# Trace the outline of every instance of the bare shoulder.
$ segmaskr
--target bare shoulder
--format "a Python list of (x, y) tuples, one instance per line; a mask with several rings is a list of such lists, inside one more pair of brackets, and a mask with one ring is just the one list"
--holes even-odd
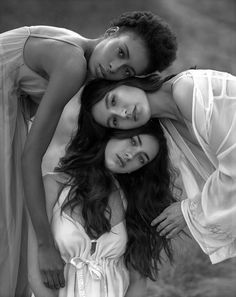
[(24, 56), (25, 62), (30, 68), (36, 72), (41, 73), (49, 77), (54, 74), (61, 76), (69, 81), (75, 82), (77, 77), (77, 87), (80, 83), (82, 84), (85, 79), (87, 71), (87, 64), (82, 47), (76, 46), (63, 42), (56, 40), (50, 39), (36, 38), (32, 37), (27, 40), (24, 50)]
[(192, 110), (192, 103), (193, 91), (194, 83), (192, 78), (191, 77), (186, 75), (183, 75), (176, 79), (176, 82), (173, 83), (172, 93), (174, 100), (176, 103), (179, 109), (183, 115), (187, 120), (191, 120)]

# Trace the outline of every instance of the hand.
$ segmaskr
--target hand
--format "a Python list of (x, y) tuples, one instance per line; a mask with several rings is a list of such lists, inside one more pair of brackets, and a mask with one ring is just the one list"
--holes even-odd
[(164, 210), (158, 217), (154, 219), (151, 223), (152, 226), (158, 225), (156, 229), (156, 231), (160, 233), (161, 236), (166, 236), (166, 238), (174, 238), (186, 225), (186, 223), (181, 210), (181, 202), (175, 202), (165, 209)]
[(38, 259), (39, 267), (43, 282), (46, 287), (52, 289), (60, 289), (60, 288), (65, 286), (64, 271), (64, 266), (65, 264), (61, 257), (59, 252), (54, 246), (50, 245), (51, 246), (39, 246), (38, 249)]

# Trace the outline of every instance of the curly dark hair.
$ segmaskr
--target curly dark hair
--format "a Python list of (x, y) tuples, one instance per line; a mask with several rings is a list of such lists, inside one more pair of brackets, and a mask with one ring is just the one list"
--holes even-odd
[(136, 33), (144, 42), (146, 44), (149, 55), (149, 66), (146, 72), (146, 74), (156, 71), (162, 71), (169, 66), (176, 59), (177, 45), (176, 36), (172, 31), (167, 23), (158, 16), (148, 11), (134, 11), (130, 12), (126, 12), (121, 15), (117, 18), (111, 21), (111, 26), (117, 26), (121, 29), (118, 31), (120, 35), (128, 31)]
[[(167, 144), (160, 124), (158, 119), (153, 119), (144, 126), (136, 129), (117, 131), (106, 136), (103, 141), (88, 142), (84, 137), (85, 135), (78, 129), (66, 149), (65, 157), (61, 158), (58, 166), (54, 171), (66, 173), (70, 178), (64, 186), (70, 185), (69, 197), (64, 205), (62, 210), (70, 206), (72, 212), (75, 206), (80, 205), (82, 209), (82, 214), (85, 221), (85, 229), (90, 237), (97, 238), (103, 233), (111, 231), (110, 219), (111, 217), (111, 210), (108, 205), (108, 199), (110, 194), (117, 189), (114, 178), (119, 182), (120, 186), (126, 197), (127, 202), (126, 219), (126, 224), (128, 236), (128, 242), (125, 254), (125, 262), (128, 267), (132, 266), (136, 270), (144, 277), (148, 277), (153, 280), (157, 278), (159, 262), (161, 262), (160, 252), (164, 249), (170, 260), (172, 260), (172, 250), (170, 241), (163, 237), (150, 225), (152, 220), (164, 210), (169, 205), (176, 200), (172, 194), (173, 185), (172, 178), (175, 174), (174, 170), (170, 167)], [(138, 170), (129, 174), (116, 174), (112, 173), (105, 167), (104, 156), (105, 147), (109, 137), (113, 137), (121, 139), (131, 137), (140, 134), (150, 134), (158, 140), (159, 146), (159, 150), (157, 156), (149, 163)], [(108, 212), (108, 217), (104, 215)]]

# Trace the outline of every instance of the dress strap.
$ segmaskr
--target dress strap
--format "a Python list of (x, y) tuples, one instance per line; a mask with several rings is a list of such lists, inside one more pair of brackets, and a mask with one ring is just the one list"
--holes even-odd
[(62, 189), (57, 202), (59, 206), (59, 207), (63, 207), (62, 206), (69, 193), (70, 189), (70, 187), (68, 186), (66, 187), (65, 187)]
[(77, 43), (67, 39), (66, 36), (66, 35), (61, 34), (61, 36), (59, 37), (52, 35), (43, 34), (39, 33), (34, 33), (33, 30), (33, 26), (29, 27), (30, 32), (30, 36), (32, 37), (39, 38), (50, 39), (66, 43), (74, 46), (80, 49), (83, 54), (84, 54), (84, 52), (80, 45), (77, 44)]
[(180, 73), (176, 76), (175, 77), (171, 85), (171, 89), (173, 90), (174, 85), (184, 76), (192, 77), (192, 74), (188, 71), (190, 70), (185, 70), (187, 71), (184, 71)]
[(197, 159), (193, 153), (179, 133), (170, 120), (165, 119), (161, 121), (164, 129), (168, 136), (169, 134), (170, 136), (179, 148), (184, 154), (187, 158), (188, 160), (193, 166), (204, 180), (207, 180), (209, 176), (209, 173), (206, 172)]

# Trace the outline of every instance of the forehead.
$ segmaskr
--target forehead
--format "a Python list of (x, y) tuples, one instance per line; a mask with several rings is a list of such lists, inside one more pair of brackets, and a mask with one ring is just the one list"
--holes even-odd
[(129, 65), (134, 68), (137, 75), (142, 74), (145, 72), (149, 65), (149, 56), (147, 48), (144, 42), (137, 34), (130, 32), (125, 32), (123, 33), (117, 37), (120, 43), (127, 47), (129, 55)]
[[(115, 87), (110, 91), (107, 93), (120, 93), (125, 96), (126, 95), (127, 95), (134, 92), (139, 92), (140, 89), (137, 88), (132, 86), (124, 85), (119, 85)], [(103, 99), (105, 97), (104, 95)]]
[(142, 142), (142, 146), (143, 150), (144, 150), (148, 153), (150, 160), (154, 159), (157, 154), (159, 150), (159, 145), (158, 141), (154, 136), (146, 134), (140, 134), (139, 136)]

